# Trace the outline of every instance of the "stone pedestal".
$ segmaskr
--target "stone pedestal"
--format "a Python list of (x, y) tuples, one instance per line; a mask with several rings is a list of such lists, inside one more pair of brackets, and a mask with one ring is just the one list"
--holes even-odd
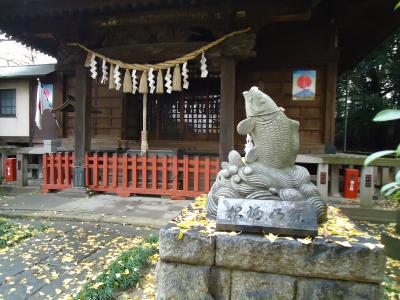
[(263, 236), (248, 234), (230, 234), (217, 232), (205, 234), (199, 229), (192, 229), (186, 232), (178, 239), (179, 230), (175, 224), (170, 224), (160, 230), (160, 259), (156, 271), (156, 299), (230, 299), (234, 300), (257, 299), (381, 299), (380, 283), (384, 276), (386, 259), (382, 248), (374, 245), (379, 244), (375, 239), (359, 237), (359, 241), (352, 240), (350, 248), (335, 242), (333, 237), (319, 237), (307, 244), (291, 238), (279, 238), (272, 242)]

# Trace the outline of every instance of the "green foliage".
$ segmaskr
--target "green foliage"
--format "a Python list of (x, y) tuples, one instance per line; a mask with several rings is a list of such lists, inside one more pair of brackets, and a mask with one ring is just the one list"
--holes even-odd
[(399, 7), (400, 9), (400, 1), (398, 2), (396, 3), (398, 4), (396, 4), (394, 9), (397, 10)]
[[(376, 151), (385, 148), (390, 149), (396, 147), (400, 131), (400, 121), (392, 121), (384, 123), (377, 122), (371, 123), (371, 121), (378, 112), (388, 109), (396, 109), (400, 108), (400, 28), (353, 69), (348, 72), (349, 83), (348, 94), (348, 121), (347, 144), (349, 149), (353, 151)], [(344, 123), (346, 112), (346, 73), (338, 79), (337, 98), (337, 114), (336, 118), (337, 124), (337, 139), (336, 144), (340, 147), (344, 137)]]
[[(386, 197), (396, 200), (400, 201), (400, 171), (398, 171), (395, 176), (395, 181), (391, 183), (384, 185), (381, 189), (381, 193)], [(390, 110), (384, 110), (380, 112), (375, 116), (373, 120), (378, 122), (385, 121), (400, 119), (400, 110), (388, 109)], [(364, 164), (366, 166), (370, 164), (378, 158), (393, 154), (396, 154), (397, 157), (400, 157), (400, 143), (395, 150), (384, 150), (373, 153), (365, 159)]]
[(373, 119), (374, 122), (379, 122), (395, 120), (400, 119), (400, 110), (392, 109), (387, 109), (378, 113)]
[(23, 240), (35, 236), (40, 232), (45, 231), (49, 228), (44, 225), (35, 228), (31, 226), (14, 223), (4, 218), (0, 218), (0, 249), (12, 246), (19, 242)]
[(77, 300), (103, 300), (114, 299), (117, 291), (133, 287), (137, 284), (143, 275), (144, 268), (150, 263), (150, 257), (158, 251), (158, 236), (151, 235), (146, 241), (138, 246), (124, 252), (107, 268), (100, 273), (95, 279), (88, 282), (85, 285), (75, 298)]
[(365, 166), (369, 165), (374, 161), (379, 158), (392, 154), (396, 153), (396, 151), (394, 150), (383, 150), (374, 153), (370, 155), (365, 159), (364, 164)]

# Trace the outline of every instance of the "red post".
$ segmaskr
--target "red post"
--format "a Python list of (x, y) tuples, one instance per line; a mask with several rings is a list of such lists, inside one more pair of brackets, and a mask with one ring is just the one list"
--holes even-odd
[(194, 159), (194, 191), (197, 192), (199, 191), (199, 160), (199, 156), (195, 156)]
[(189, 184), (188, 186), (189, 180), (189, 159), (187, 155), (184, 155), (183, 163), (184, 165), (183, 188), (184, 191), (188, 191), (189, 189)]
[(55, 180), (55, 170), (54, 155), (52, 152), (50, 155), (49, 153), (50, 161), (50, 184), (54, 185), (56, 183)]
[(107, 153), (103, 153), (103, 175), (102, 184), (105, 189), (108, 185), (108, 155)]
[(57, 153), (57, 186), (61, 188), (63, 184), (62, 171), (62, 157), (61, 153)]
[(176, 155), (174, 155), (173, 158), (173, 190), (174, 192), (178, 191), (178, 160)]
[(64, 154), (64, 159), (65, 163), (64, 166), (65, 180), (65, 184), (66, 186), (70, 186), (71, 182), (70, 163), (70, 160), (69, 153), (67, 152), (65, 153)]
[(158, 180), (157, 175), (157, 155), (155, 155), (151, 158), (152, 170), (152, 184), (151, 188), (153, 192), (156, 192), (157, 188), (157, 184)]
[(141, 157), (142, 159), (142, 188), (144, 191), (147, 187), (147, 155), (145, 155)]
[(124, 191), (128, 189), (128, 155), (126, 154), (123, 155), (122, 173), (122, 188)]
[(93, 157), (93, 167), (92, 171), (93, 177), (93, 182), (92, 184), (94, 188), (98, 187), (98, 153), (95, 153)]
[(168, 187), (168, 158), (166, 154), (162, 159), (162, 192), (164, 193), (167, 191)]
[(210, 157), (207, 156), (205, 159), (204, 176), (204, 191), (207, 192), (209, 191), (210, 187)]
[(132, 168), (132, 187), (134, 192), (136, 192), (137, 188), (137, 162), (137, 156), (136, 154), (131, 158), (133, 159)]
[(118, 154), (116, 153), (114, 153), (112, 159), (112, 186), (114, 189), (118, 187)]

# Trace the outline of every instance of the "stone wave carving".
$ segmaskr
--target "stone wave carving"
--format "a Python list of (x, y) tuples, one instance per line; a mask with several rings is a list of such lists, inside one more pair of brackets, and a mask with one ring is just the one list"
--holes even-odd
[(252, 87), (249, 91), (243, 93), (246, 101), (246, 112), (247, 118), (238, 124), (238, 133), (244, 135), (249, 134), (254, 142), (254, 147), (246, 153), (243, 159), (238, 151), (232, 150), (229, 155), (228, 162), (222, 162), (222, 169), (219, 173), (208, 195), (207, 204), (207, 209), (210, 216), (215, 217), (217, 213), (218, 202), (222, 197), (259, 199), (268, 200), (301, 201), (309, 201), (313, 203), (319, 224), (326, 219), (327, 207), (317, 188), (310, 180), (310, 175), (306, 168), (294, 164), (298, 152), (299, 144), (298, 131), (299, 123), (288, 118), (269, 96), (263, 93), (256, 87)]

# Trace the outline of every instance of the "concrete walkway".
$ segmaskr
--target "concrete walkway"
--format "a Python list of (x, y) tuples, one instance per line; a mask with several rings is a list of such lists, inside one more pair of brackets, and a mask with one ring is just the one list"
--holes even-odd
[[(14, 300), (19, 299), (71, 299), (81, 286), (106, 267), (125, 250), (134, 246), (134, 236), (145, 236), (158, 231), (153, 229), (136, 227), (131, 225), (97, 224), (82, 222), (48, 222), (45, 224), (51, 227), (50, 231), (41, 233), (35, 237), (26, 240), (15, 246), (0, 252), (0, 299)], [(33, 225), (44, 224), (39, 221), (19, 220), (13, 221)]]
[(160, 228), (177, 215), (183, 207), (187, 206), (192, 201), (184, 200), (173, 200), (161, 198), (140, 196), (132, 197), (120, 197), (115, 195), (99, 194), (84, 198), (71, 198), (60, 195), (56, 193), (40, 194), (37, 189), (27, 188), (10, 188), (1, 192), (0, 193), (4, 196), (0, 196), (0, 216), (14, 218), (19, 218), (59, 220), (70, 221), (83, 221), (101, 223), (111, 223), (128, 224), (153, 228)]

